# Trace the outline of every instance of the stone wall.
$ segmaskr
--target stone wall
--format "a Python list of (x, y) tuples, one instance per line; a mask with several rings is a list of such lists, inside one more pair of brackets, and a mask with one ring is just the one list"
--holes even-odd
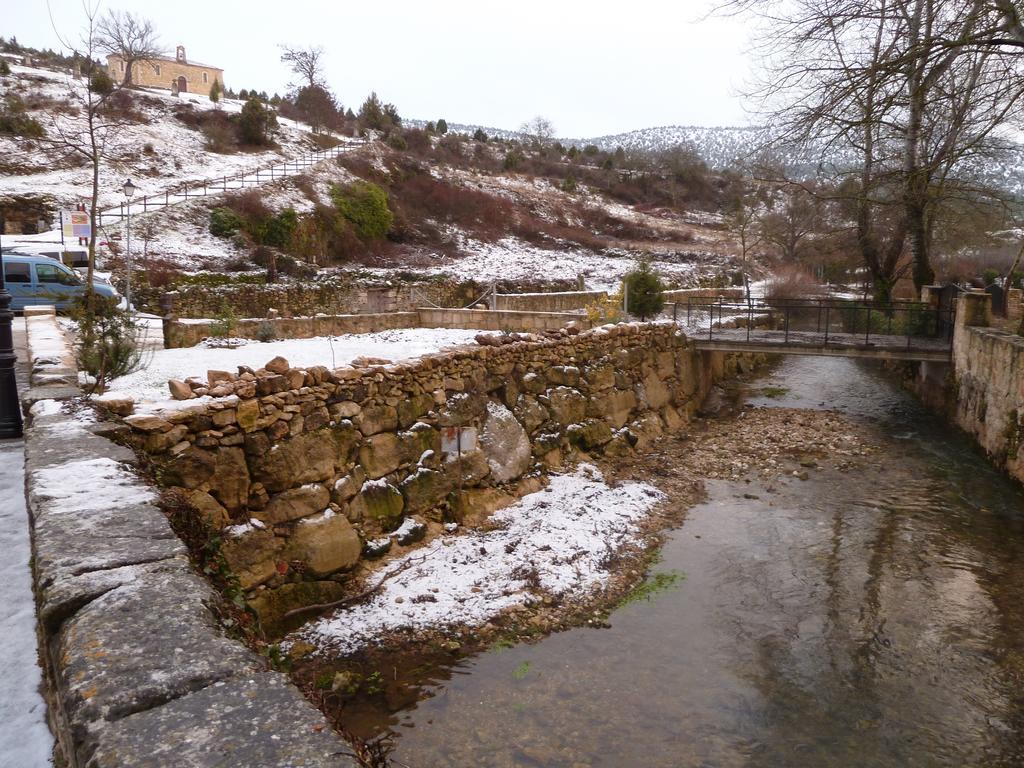
[[(399, 328), (443, 328), (498, 331), (536, 332), (560, 329), (572, 323), (581, 328), (589, 328), (589, 321), (581, 314), (422, 308), (417, 311), (379, 314), (321, 315), (310, 317), (247, 319), (235, 321), (228, 336), (258, 340), (267, 329), (271, 329), (276, 339), (293, 339), (357, 333), (368, 333)], [(215, 329), (222, 330), (217, 321), (172, 320), (166, 318), (163, 322), (164, 347), (169, 349), (193, 346), (213, 334)]]
[[(236, 321), (228, 334), (234, 338), (259, 339), (267, 328), (272, 329), (274, 339), (295, 339), (347, 334), (369, 333), (392, 329), (420, 327), (420, 315), (416, 312), (395, 312), (383, 314), (328, 315), (293, 318), (244, 319)], [(163, 324), (164, 347), (169, 349), (194, 346), (204, 339), (211, 336), (216, 326), (214, 322), (165, 320)]]
[[(133, 302), (145, 311), (167, 315), (166, 296), (173, 302), (170, 314), (180, 318), (213, 318), (228, 313), (245, 318), (263, 318), (272, 309), (285, 316), (310, 316), (320, 313), (333, 314), (382, 313), (414, 310), (420, 306), (462, 307), (478, 299), (491, 287), (472, 281), (459, 281), (443, 278), (410, 282), (398, 279), (389, 283), (361, 278), (357, 275), (328, 275), (316, 280), (266, 284), (236, 281), (223, 285), (184, 284), (171, 291), (143, 284), (133, 286)], [(499, 291), (511, 292), (545, 287), (555, 289), (569, 285), (571, 281), (534, 282), (524, 281), (502, 281), (496, 284)]]
[(987, 327), (990, 316), (990, 297), (986, 294), (967, 293), (961, 296), (954, 339), (953, 372), (954, 417), (957, 424), (973, 436), (995, 463), (1024, 483), (1024, 350), (1024, 338), (1014, 333)]
[(517, 294), (497, 294), (494, 299), (494, 309), (501, 310), (507, 310), (541, 312), (571, 312), (580, 310), (586, 307), (599, 304), (607, 300), (608, 295), (607, 291), (576, 291), (570, 292), (535, 293)]
[(567, 313), (491, 310), (449, 309), (422, 308), (418, 311), (422, 327), (466, 329), (478, 329), (492, 331), (506, 331), (537, 332), (560, 329), (571, 323), (585, 328), (589, 326), (589, 322), (583, 314)]
[(710, 289), (690, 289), (668, 290), (663, 292), (663, 297), (666, 303), (680, 302), (685, 303), (690, 300), (699, 301), (705, 301), (719, 298), (732, 301), (745, 299), (745, 291), (740, 288), (718, 289), (708, 288)]
[[(516, 484), (540, 468), (558, 466), (575, 452), (625, 453), (665, 429), (680, 426), (696, 409), (714, 376), (710, 368), (727, 371), (720, 358), (698, 354), (681, 333), (671, 326), (630, 324), (600, 328), (574, 335), (568, 331), (517, 341), (496, 335), (486, 344), (430, 355), (408, 363), (384, 366), (294, 369), (278, 357), (258, 371), (209, 372), (210, 387), (226, 395), (184, 410), (126, 417), (135, 444), (153, 457), (161, 485), (178, 490), (214, 529), (224, 531), (222, 551), (264, 624), (273, 627), (290, 608), (337, 599), (347, 572), (361, 559), (385, 551), (394, 535), (410, 537), (432, 522), (462, 519), (503, 488), (515, 496)], [(462, 453), (461, 462), (442, 450), (443, 429), (473, 426), (479, 435), (478, 446)]]

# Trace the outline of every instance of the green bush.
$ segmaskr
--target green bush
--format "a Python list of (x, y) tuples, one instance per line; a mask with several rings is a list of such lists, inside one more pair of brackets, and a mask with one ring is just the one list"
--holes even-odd
[(276, 116), (273, 111), (269, 109), (255, 96), (251, 96), (242, 108), (238, 120), (239, 139), (245, 144), (253, 146), (262, 146), (271, 144), (270, 134), (277, 126)]
[(641, 260), (635, 269), (628, 273), (623, 280), (627, 293), (627, 308), (630, 314), (638, 316), (643, 320), (655, 316), (661, 312), (664, 307), (664, 286), (660, 277), (651, 267), (649, 261)]
[(210, 211), (210, 231), (214, 236), (221, 237), (230, 237), (236, 233), (242, 227), (244, 222), (232, 209), (225, 207), (218, 207)]
[(477, 128), (474, 132), (473, 139), (478, 142), (484, 143), (488, 141), (488, 137), (486, 133), (481, 128)]
[(273, 341), (277, 338), (276, 330), (274, 325), (271, 321), (264, 320), (258, 325), (255, 336), (261, 342), (265, 343)]
[(507, 171), (514, 171), (519, 167), (523, 159), (522, 154), (515, 150), (511, 150), (505, 156), (503, 162), (503, 169)]
[(569, 193), (575, 193), (578, 188), (577, 182), (571, 172), (563, 181), (561, 185), (560, 184), (562, 191)]
[(41, 138), (46, 135), (42, 125), (28, 114), (21, 99), (15, 95), (9, 93), (0, 104), (0, 133), (5, 133), (26, 138)]
[(259, 244), (282, 249), (289, 246), (298, 222), (296, 211), (288, 207), (281, 212), (268, 218), (257, 227), (253, 234)]
[(375, 239), (383, 238), (391, 227), (393, 220), (393, 215), (388, 206), (388, 197), (386, 191), (377, 185), (368, 182), (358, 181), (346, 187), (335, 185), (332, 189), (331, 197), (339, 213), (353, 225), (359, 235), (364, 238)]
[(436, 125), (436, 129), (438, 134), (443, 135), (448, 132), (448, 125), (445, 119), (442, 118), (437, 121)]
[(219, 81), (216, 77), (210, 89), (209, 94), (210, 102), (217, 103), (220, 101), (223, 89)]
[(6, 60), (0, 59), (0, 76), (10, 76), (11, 72), (10, 68)]
[(210, 325), (210, 335), (214, 338), (227, 338), (232, 334), (237, 326), (237, 322), (238, 318), (233, 309), (225, 305), (221, 311)]
[(92, 92), (102, 96), (106, 96), (113, 92), (115, 85), (108, 73), (102, 69), (96, 69), (90, 77), (90, 88)]
[(390, 134), (387, 141), (388, 145), (399, 151), (404, 151), (409, 148), (407, 141), (403, 135), (397, 131)]

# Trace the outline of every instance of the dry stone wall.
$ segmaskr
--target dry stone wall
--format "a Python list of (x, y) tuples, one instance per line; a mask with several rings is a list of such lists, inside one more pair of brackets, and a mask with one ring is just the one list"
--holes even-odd
[[(226, 313), (245, 318), (263, 318), (273, 309), (283, 316), (311, 316), (319, 313), (334, 314), (376, 313), (410, 311), (428, 304), (446, 307), (462, 307), (478, 299), (493, 286), (471, 281), (462, 281), (440, 277), (436, 279), (408, 282), (399, 278), (387, 283), (342, 274), (325, 276), (316, 280), (274, 283), (270, 284), (235, 282), (224, 285), (181, 285), (172, 291), (147, 285), (133, 286), (133, 299), (139, 307), (153, 313), (168, 314), (165, 303), (170, 300), (175, 317), (196, 319), (217, 317)], [(555, 290), (570, 286), (572, 281), (526, 282), (502, 281), (496, 284), (499, 291), (514, 291), (539, 289)]]
[(568, 292), (528, 293), (520, 294), (497, 294), (494, 298), (494, 309), (501, 310), (527, 311), (538, 312), (572, 312), (591, 306), (598, 305), (607, 300), (608, 296), (607, 291), (574, 291)]
[[(404, 328), (435, 328), (527, 332), (556, 330), (572, 324), (580, 328), (589, 328), (589, 321), (583, 314), (541, 312), (499, 311), (464, 309), (421, 308), (414, 312), (396, 312), (377, 314), (331, 315), (320, 314), (310, 317), (278, 317), (263, 319), (248, 319), (235, 321), (228, 332), (233, 337), (268, 340), (263, 335), (269, 331), (275, 339), (295, 339), (347, 334), (357, 334)], [(222, 331), (218, 321), (178, 320), (167, 318), (163, 321), (164, 346), (169, 349), (194, 346), (204, 339)]]
[[(382, 554), (393, 539), (410, 544), (430, 522), (465, 519), (501, 487), (512, 491), (542, 467), (557, 466), (575, 452), (621, 453), (682, 422), (696, 409), (713, 376), (703, 358), (674, 326), (631, 324), (598, 328), (575, 335), (568, 330), (516, 340), (500, 336), (480, 337), (481, 344), (430, 355), (408, 363), (382, 366), (295, 369), (278, 357), (261, 369), (208, 373), (210, 392), (222, 396), (184, 410), (126, 417), (136, 444), (154, 457), (161, 485), (178, 489), (213, 529), (223, 532), (222, 551), (252, 605), (271, 626), (290, 608), (337, 598), (347, 573), (361, 558)], [(441, 451), (444, 429), (473, 426), (479, 439), (458, 457)]]

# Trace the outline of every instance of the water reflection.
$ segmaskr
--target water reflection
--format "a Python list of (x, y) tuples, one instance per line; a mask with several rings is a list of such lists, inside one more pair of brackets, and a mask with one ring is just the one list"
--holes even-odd
[(613, 614), (610, 629), (580, 629), (550, 637), (539, 644), (486, 653), (449, 667), (421, 659), (418, 672), (403, 664), (387, 704), (346, 713), (363, 734), (388, 729), (399, 733), (397, 759), (412, 766), (803, 766), (1016, 766), (1024, 764), (1024, 561), (1023, 494), (986, 464), (964, 438), (930, 419), (889, 380), (845, 360), (793, 358), (759, 385), (789, 389), (785, 395), (754, 399), (762, 405), (835, 408), (876, 422), (886, 449), (860, 472), (814, 471), (806, 483), (793, 479), (765, 488), (716, 481), (708, 502), (695, 508), (666, 544), (660, 569), (683, 571), (686, 580), (651, 603), (631, 604)]

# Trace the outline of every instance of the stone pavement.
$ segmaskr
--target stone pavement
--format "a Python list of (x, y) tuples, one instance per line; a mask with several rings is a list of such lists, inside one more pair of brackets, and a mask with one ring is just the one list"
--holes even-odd
[[(0, 440), (0, 551), (5, 555), (0, 561), (0, 634), (5, 644), (4, 663), (0, 668), (0, 689), (5, 693), (0, 699), (0, 765), (33, 768), (51, 765), (52, 737), (46, 722), (46, 706), (41, 694), (42, 674), (38, 662), (35, 607), (29, 563), (31, 558), (29, 527), (25, 501), (24, 458), (24, 440)], [(15, 351), (18, 356), (17, 374), (19, 389), (23, 391), (28, 385), (24, 324), (23, 318), (14, 318)]]

